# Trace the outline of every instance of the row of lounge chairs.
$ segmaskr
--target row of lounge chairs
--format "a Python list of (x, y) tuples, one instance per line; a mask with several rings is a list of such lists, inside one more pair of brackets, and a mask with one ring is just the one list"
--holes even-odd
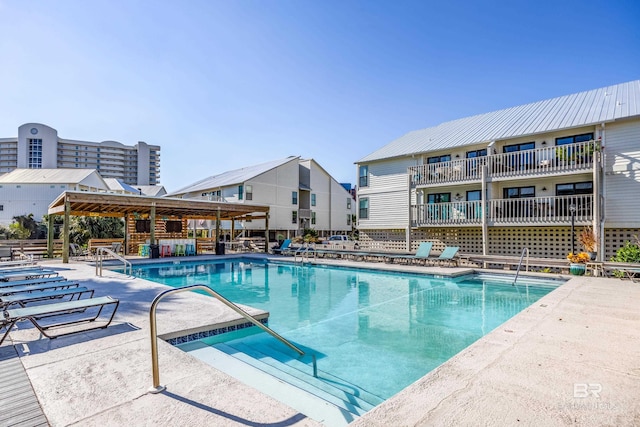
[(57, 271), (36, 266), (0, 267), (0, 330), (5, 329), (0, 339), (0, 346), (19, 321), (29, 321), (46, 337), (52, 339), (57, 337), (90, 330), (107, 328), (111, 323), (119, 305), (119, 300), (108, 296), (94, 297), (94, 290), (86, 288), (75, 281), (70, 281), (59, 275)]
[(280, 247), (273, 250), (274, 254), (295, 256), (298, 255), (305, 256), (342, 258), (355, 260), (382, 261), (389, 263), (395, 263), (448, 266), (456, 266), (459, 247), (445, 247), (443, 251), (437, 255), (432, 255), (433, 242), (422, 242), (415, 254), (405, 253), (407, 254), (384, 252), (360, 251), (326, 249), (310, 246), (306, 246), (295, 248), (291, 246), (291, 241), (287, 238)]

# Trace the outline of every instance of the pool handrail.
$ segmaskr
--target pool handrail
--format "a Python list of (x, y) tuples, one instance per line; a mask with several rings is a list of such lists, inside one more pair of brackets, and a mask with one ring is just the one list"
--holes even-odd
[(529, 257), (529, 249), (526, 247), (524, 247), (521, 254), (518, 266), (516, 272), (514, 280), (512, 284), (514, 286), (515, 286), (519, 275), (524, 257), (526, 252), (527, 257), (526, 270), (527, 271), (528, 271)]
[(129, 271), (129, 275), (133, 275), (132, 270), (132, 266), (131, 262), (126, 259), (115, 252), (111, 248), (103, 247), (98, 247), (96, 251), (96, 261), (95, 265), (96, 269), (96, 276), (102, 276), (103, 266), (103, 255), (106, 254), (110, 255), (119, 260), (123, 262), (124, 266), (124, 274), (127, 274), (127, 266)]
[[(295, 351), (303, 357), (306, 353), (267, 326), (263, 324), (254, 317), (209, 287), (203, 284), (195, 284), (166, 290), (158, 294), (152, 302), (149, 313), (150, 323), (151, 347), (153, 384), (147, 391), (154, 394), (159, 393), (165, 390), (166, 386), (160, 385), (158, 356), (157, 339), (156, 309), (159, 302), (166, 296), (170, 294), (199, 289), (208, 293), (252, 323), (271, 335), (287, 346)], [(317, 378), (317, 363), (315, 354), (311, 354), (313, 366), (313, 376)]]

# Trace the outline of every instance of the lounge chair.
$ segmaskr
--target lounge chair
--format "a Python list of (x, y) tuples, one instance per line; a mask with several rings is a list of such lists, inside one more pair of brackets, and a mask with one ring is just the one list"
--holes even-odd
[(70, 243), (69, 248), (70, 256), (77, 259), (89, 257), (90, 253), (88, 250), (80, 248), (79, 245), (78, 245), (74, 243)]
[(437, 263), (441, 265), (445, 263), (449, 266), (453, 265), (457, 265), (457, 259), (455, 258), (460, 247), (446, 247), (438, 257), (433, 259)]
[(45, 277), (57, 276), (58, 272), (53, 270), (38, 268), (33, 268), (31, 269), (24, 269), (9, 271), (4, 271), (0, 272), (0, 281), (6, 282), (11, 280), (22, 279), (29, 279)]
[(30, 285), (17, 286), (11, 287), (6, 287), (0, 288), (0, 295), (4, 296), (8, 295), (12, 295), (20, 293), (24, 293), (39, 292), (57, 289), (63, 289), (74, 288), (79, 286), (78, 282), (69, 281), (56, 282), (42, 283)]
[(70, 301), (75, 299), (80, 300), (83, 295), (88, 295), (88, 298), (92, 298), (95, 291), (84, 287), (75, 286), (77, 287), (69, 287), (61, 289), (43, 290), (38, 292), (16, 293), (10, 295), (0, 296), (0, 309), (6, 309), (12, 305), (17, 304), (23, 307), (32, 302), (39, 302), (53, 300), (62, 300), (66, 298)]
[[(0, 341), (0, 346), (18, 321), (28, 320), (46, 337), (52, 339), (57, 337), (90, 330), (107, 328), (113, 319), (120, 301), (108, 296), (102, 297), (39, 305), (4, 310), (4, 315), (0, 322), (0, 327), (6, 326), (6, 330)], [(105, 324), (95, 322), (101, 315), (106, 306), (113, 306), (113, 311)], [(70, 331), (66, 330), (56, 334), (52, 333), (56, 328), (84, 324), (85, 327)], [(42, 324), (39, 319), (50, 316), (54, 316), (58, 322), (49, 324)]]
[(385, 260), (389, 262), (394, 262), (394, 260), (398, 260), (405, 261), (412, 264), (416, 260), (421, 261), (423, 264), (429, 259), (433, 244), (433, 242), (421, 242), (415, 254), (397, 254), (389, 255), (385, 256)]
[(278, 248), (274, 248), (273, 251), (274, 254), (283, 254), (289, 251), (290, 250), (289, 248), (291, 244), (291, 240), (289, 239), (287, 239), (283, 241), (282, 245)]

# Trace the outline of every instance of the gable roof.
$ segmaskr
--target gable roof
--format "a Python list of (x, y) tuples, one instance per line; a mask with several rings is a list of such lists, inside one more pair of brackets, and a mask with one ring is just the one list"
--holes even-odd
[(35, 169), (19, 168), (0, 176), (0, 182), (5, 183), (20, 183), (24, 184), (29, 183), (42, 184), (40, 183), (61, 184), (72, 184), (80, 183), (93, 174), (99, 175), (95, 169)]
[(366, 156), (355, 163), (360, 163), (397, 157), (449, 148), (489, 142), (499, 140), (597, 124), (640, 115), (640, 80), (628, 82), (564, 96), (446, 122), (434, 127), (410, 132)]
[(140, 194), (141, 190), (133, 187), (121, 180), (116, 178), (103, 178), (108, 187), (112, 191), (123, 191), (132, 194)]
[(289, 156), (289, 157), (243, 168), (229, 171), (203, 179), (183, 188), (168, 194), (165, 196), (171, 196), (173, 195), (224, 187), (232, 185), (241, 184), (248, 180), (253, 178), (293, 160), (297, 161), (300, 156)]

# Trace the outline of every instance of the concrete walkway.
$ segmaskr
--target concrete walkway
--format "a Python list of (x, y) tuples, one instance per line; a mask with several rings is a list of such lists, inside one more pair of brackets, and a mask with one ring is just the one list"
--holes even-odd
[[(467, 425), (640, 425), (640, 322), (640, 285), (621, 280), (579, 277), (573, 279), (409, 387), (354, 422), (358, 426)], [(152, 383), (148, 310), (151, 301), (165, 286), (107, 271), (104, 278), (96, 277), (94, 267), (77, 262), (70, 264), (46, 263), (68, 278), (79, 280), (83, 286), (98, 289), (97, 295), (111, 295), (122, 300), (114, 325), (107, 329), (50, 340), (44, 339), (24, 322), (10, 335), (46, 416), (52, 426), (159, 425), (186, 426), (205, 425), (228, 426), (325, 426), (323, 419), (315, 420), (213, 368), (160, 340), (159, 345), (161, 382), (168, 390), (160, 394), (146, 394)], [(211, 298), (192, 293), (182, 293), (163, 300), (158, 309), (158, 333), (167, 336), (185, 330), (202, 330), (215, 324), (240, 322), (237, 315)], [(247, 308), (252, 314), (262, 314), (259, 310)]]

